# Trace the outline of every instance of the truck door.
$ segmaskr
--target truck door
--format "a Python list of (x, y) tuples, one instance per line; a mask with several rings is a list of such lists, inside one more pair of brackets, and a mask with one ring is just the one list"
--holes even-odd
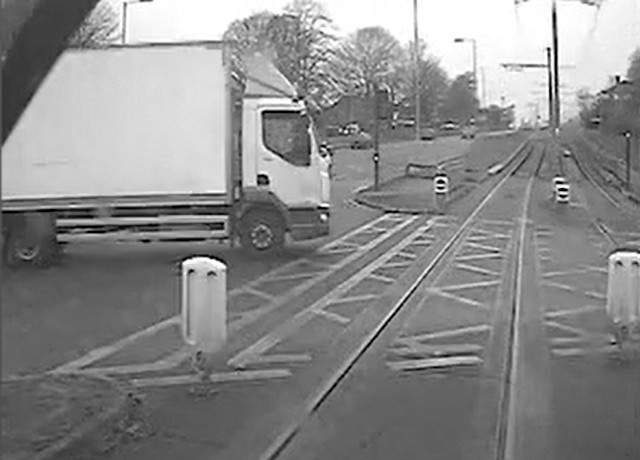
[(322, 203), (323, 187), (321, 171), (325, 160), (321, 159), (317, 153), (317, 147), (312, 139), (310, 121), (304, 113), (298, 110), (274, 109), (264, 109), (260, 111), (261, 123), (261, 135), (259, 141), (257, 164), (258, 174), (262, 175), (278, 198), (289, 207), (314, 207)]

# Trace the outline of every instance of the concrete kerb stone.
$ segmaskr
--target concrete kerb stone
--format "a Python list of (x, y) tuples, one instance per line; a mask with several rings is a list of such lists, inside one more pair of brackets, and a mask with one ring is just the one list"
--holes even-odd
[[(115, 446), (125, 434), (127, 427), (140, 417), (140, 399), (129, 385), (106, 377), (69, 374), (41, 374), (40, 375), (12, 378), (2, 381), (3, 385), (11, 384), (25, 387), (30, 384), (38, 384), (42, 387), (52, 386), (56, 379), (69, 379), (68, 385), (75, 378), (83, 381), (76, 385), (85, 384), (90, 381), (103, 384), (105, 391), (111, 391), (113, 395), (100, 403), (96, 413), (89, 416), (81, 422), (79, 426), (69, 427), (68, 431), (56, 437), (50, 433), (44, 436), (37, 430), (23, 434), (29, 445), (21, 451), (8, 453), (5, 459), (10, 460), (60, 460), (72, 458), (76, 460), (91, 459)], [(3, 439), (10, 430), (11, 418), (3, 409)], [(57, 429), (64, 429), (64, 423), (53, 417), (50, 422)], [(67, 410), (60, 418), (64, 418), (72, 410)], [(82, 407), (83, 412), (93, 408)]]

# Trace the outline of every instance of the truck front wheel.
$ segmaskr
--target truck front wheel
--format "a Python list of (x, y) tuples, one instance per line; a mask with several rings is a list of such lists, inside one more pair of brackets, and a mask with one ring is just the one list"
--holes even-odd
[(273, 212), (257, 211), (251, 211), (241, 219), (239, 232), (241, 245), (250, 252), (257, 255), (264, 255), (272, 253), (282, 248), (285, 240), (285, 227), (280, 217)]

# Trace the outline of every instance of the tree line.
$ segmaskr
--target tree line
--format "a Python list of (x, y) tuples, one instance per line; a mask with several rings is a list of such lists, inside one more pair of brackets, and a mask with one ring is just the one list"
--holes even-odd
[[(223, 35), (223, 40), (228, 44), (227, 55), (234, 77), (241, 82), (243, 77), (243, 61), (246, 56), (258, 52), (267, 56), (304, 97), (311, 111), (319, 114), (346, 95), (368, 97), (383, 89), (396, 107), (403, 108), (405, 113), (413, 113), (415, 109), (416, 91), (418, 95), (422, 120), (427, 123), (440, 119), (466, 120), (478, 109), (478, 101), (472, 88), (472, 74), (468, 72), (451, 80), (437, 58), (427, 52), (427, 45), (423, 40), (418, 43), (418, 88), (414, 79), (415, 61), (415, 48), (412, 42), (402, 44), (385, 28), (379, 26), (363, 27), (345, 37), (338, 37), (335, 24), (319, 0), (293, 0), (279, 12), (263, 11), (232, 22)], [(101, 1), (70, 41), (71, 47), (103, 47), (119, 40), (119, 18), (108, 3)]]

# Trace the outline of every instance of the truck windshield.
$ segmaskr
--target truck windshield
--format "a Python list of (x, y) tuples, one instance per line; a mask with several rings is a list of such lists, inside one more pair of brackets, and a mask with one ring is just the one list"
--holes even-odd
[(304, 116), (299, 111), (273, 111), (264, 111), (262, 115), (263, 131), (263, 142), (265, 147), (288, 162), (296, 166), (309, 166), (311, 163), (311, 146), (308, 125)]

